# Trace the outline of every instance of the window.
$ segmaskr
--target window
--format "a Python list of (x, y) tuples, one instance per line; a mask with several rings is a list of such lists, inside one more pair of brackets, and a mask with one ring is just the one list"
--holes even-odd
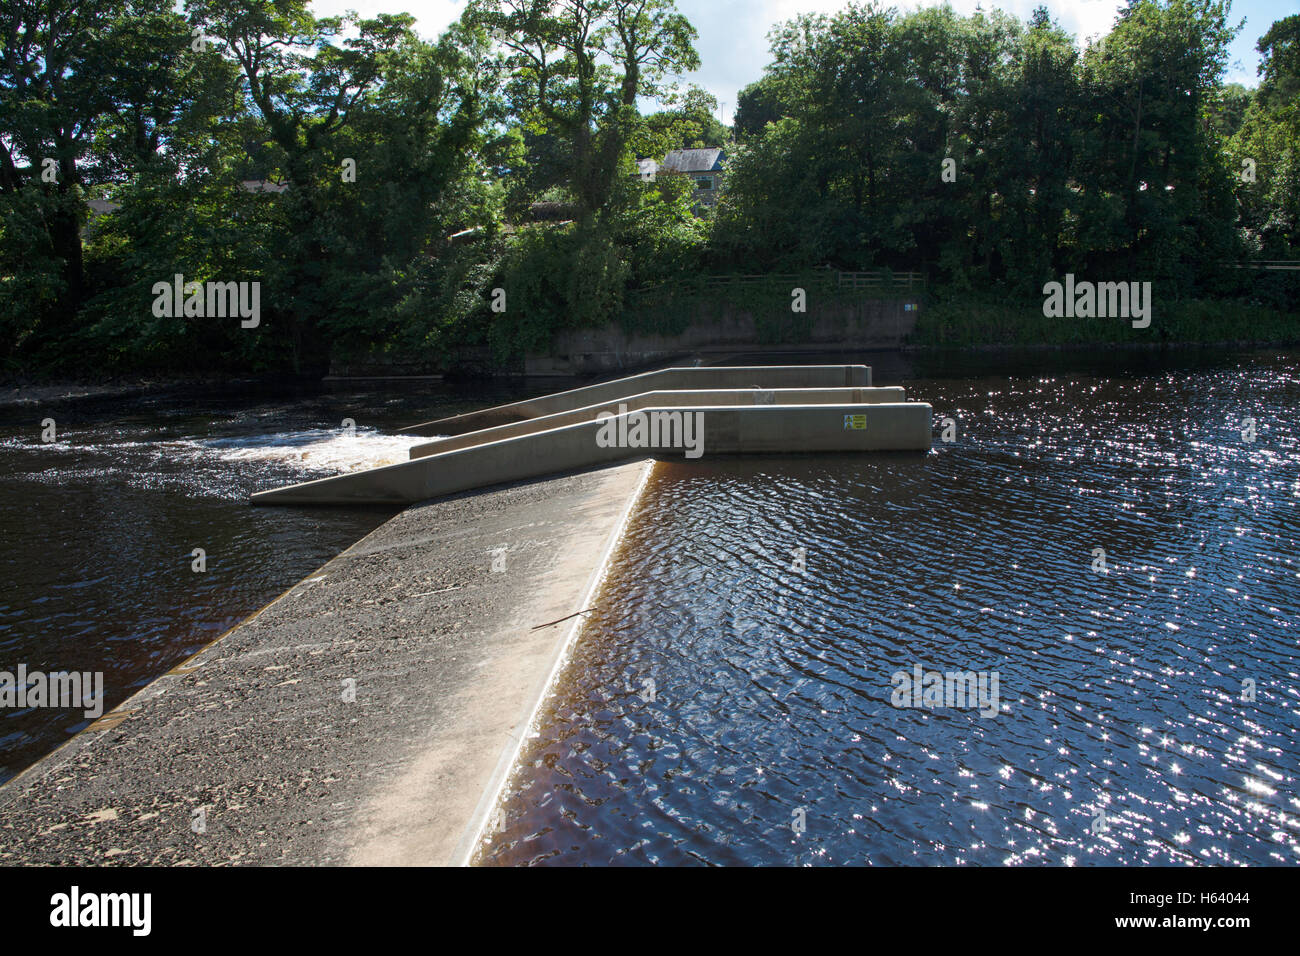
[(713, 186), (713, 181), (712, 177), (698, 177), (696, 180), (698, 190), (712, 190)]

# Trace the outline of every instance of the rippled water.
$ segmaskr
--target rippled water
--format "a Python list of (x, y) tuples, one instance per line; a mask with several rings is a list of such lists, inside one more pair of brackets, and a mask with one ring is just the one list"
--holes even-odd
[[(0, 436), (0, 671), (102, 671), (107, 710), (244, 619), (385, 520), (392, 510), (251, 508), (247, 500), (252, 491), (404, 459), (409, 445), (421, 439), (390, 434), (395, 428), (518, 395), (511, 390), (464, 394), (411, 385), (394, 392), (340, 392), (312, 395), (157, 395), (145, 398), (4, 409)], [(84, 709), (0, 709), (0, 783), (14, 775), (89, 723)], [(41, 422), (54, 418), (55, 441), (43, 442)], [(206, 572), (193, 571), (195, 548), (205, 551)]]
[[(1138, 360), (1121, 356), (1092, 371), (991, 376), (965, 368), (901, 382), (958, 426), (957, 440), (926, 455), (708, 460), (658, 465), (584, 634), (508, 787), (501, 826), (482, 847), (480, 862), (500, 864), (1294, 864), (1300, 861), (1299, 724), (1300, 352), (1273, 352), (1129, 371)], [(999, 698), (993, 718), (968, 707), (895, 707), (893, 675), (922, 671), (997, 673)], [(1242, 439), (1246, 418), (1255, 419), (1255, 442)], [(806, 573), (793, 570), (800, 547), (806, 550)]]

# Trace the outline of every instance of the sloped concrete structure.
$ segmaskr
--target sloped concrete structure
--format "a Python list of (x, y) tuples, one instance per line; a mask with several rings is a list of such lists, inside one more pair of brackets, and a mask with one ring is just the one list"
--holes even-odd
[(406, 462), (255, 493), (253, 504), (364, 504), (405, 505), (469, 490), (596, 468), (630, 460), (682, 455), (689, 459), (721, 454), (886, 451), (926, 451), (931, 447), (932, 411), (928, 404), (906, 402), (903, 388), (870, 388), (871, 369), (860, 365), (671, 368), (465, 414), (407, 429), (406, 433), (446, 432), (443, 438), (414, 446)]
[[(463, 865), (469, 860), (534, 718), (596, 599), (607, 564), (653, 467), (640, 462), (433, 502), (405, 510), (216, 641), (145, 687), (54, 752), (0, 787), (0, 857), (6, 865), (100, 866), (151, 865)], [(495, 549), (508, 550), (508, 571), (498, 574), (492, 563)], [(206, 831), (197, 835), (191, 827), (200, 807), (206, 812)], [(342, 692), (349, 678), (356, 692), (350, 702)]]
[(677, 367), (658, 370), (424, 423), (403, 429), (400, 433), (429, 436), (454, 436), (477, 430), (601, 404), (615, 403), (628, 397), (656, 391), (677, 390), (833, 388), (871, 387), (871, 368), (862, 365)]
[(885, 451), (924, 451), (930, 449), (932, 413), (929, 404), (904, 402), (879, 404), (775, 405), (647, 408), (422, 457), (407, 462), (299, 484), (254, 494), (253, 504), (408, 504), (471, 489), (591, 468), (645, 457), (761, 453)]
[[(906, 391), (900, 387), (887, 388), (760, 389), (656, 391), (619, 400), (617, 410), (634, 411), (652, 408), (765, 405), (856, 404), (903, 403)], [(412, 459), (584, 422), (597, 420), (603, 412), (615, 411), (605, 404), (599, 404), (439, 439), (411, 447), (409, 455)]]

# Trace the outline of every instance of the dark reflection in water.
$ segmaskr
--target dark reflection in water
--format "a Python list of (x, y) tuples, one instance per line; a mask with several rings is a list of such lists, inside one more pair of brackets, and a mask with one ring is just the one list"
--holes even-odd
[[(158, 395), (137, 399), (3, 409), (0, 425), (0, 672), (102, 671), (107, 710), (274, 598), (392, 515), (389, 510), (251, 508), (246, 499), (252, 491), (405, 458), (413, 439), (390, 434), (398, 427), (521, 395), (513, 389), (445, 391), (415, 384), (394, 392), (339, 391), (312, 395)], [(0, 783), (9, 778), (88, 724), (84, 709), (0, 708)], [(55, 442), (42, 442), (42, 419), (55, 419)], [(191, 570), (196, 547), (206, 552), (206, 573)]]
[[(909, 394), (958, 421), (958, 440), (927, 455), (710, 460), (659, 464), (579, 646), (511, 780), (501, 827), (485, 843), (480, 860), (497, 864), (1296, 864), (1300, 850), (1297, 514), (1300, 503), (1300, 354), (1272, 352), (1125, 374), (1065, 372), (977, 378), (968, 366), (954, 377), (908, 380)], [(925, 670), (997, 672), (1001, 704), (991, 720), (972, 708), (895, 708), (892, 674)], [(806, 549), (806, 574), (792, 570), (798, 548)], [(1246, 418), (1255, 419), (1256, 441), (1242, 440)]]

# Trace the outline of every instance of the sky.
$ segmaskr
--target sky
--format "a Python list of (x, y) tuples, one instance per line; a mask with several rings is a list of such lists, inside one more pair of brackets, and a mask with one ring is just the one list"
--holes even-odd
[[(848, 0), (677, 0), (677, 8), (688, 17), (699, 33), (696, 45), (703, 66), (684, 80), (701, 85), (720, 100), (725, 121), (730, 123), (739, 90), (760, 77), (769, 59), (767, 35), (772, 26), (803, 13), (832, 13), (848, 5)], [(1045, 5), (1055, 19), (1082, 44), (1085, 39), (1106, 33), (1122, 3), (1110, 0), (951, 0), (951, 5), (959, 14), (972, 14), (977, 7), (1000, 8), (1026, 21), (1035, 6)], [(1259, 57), (1254, 45), (1272, 23), (1297, 12), (1295, 0), (1234, 0), (1229, 22), (1247, 21), (1231, 48), (1226, 80), (1256, 86)], [(417, 30), (424, 36), (434, 37), (463, 12), (464, 0), (312, 0), (311, 9), (318, 15), (334, 15), (351, 8), (366, 16), (381, 12), (409, 12), (417, 18)], [(941, 5), (942, 0), (901, 0), (893, 5), (902, 10)]]

